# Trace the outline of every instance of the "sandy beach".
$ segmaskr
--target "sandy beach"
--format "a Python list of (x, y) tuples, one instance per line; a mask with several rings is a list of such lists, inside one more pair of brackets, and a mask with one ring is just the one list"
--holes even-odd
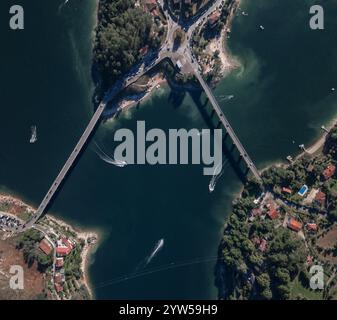
[[(98, 232), (77, 230), (77, 227), (74, 227), (60, 219), (55, 217), (51, 215), (47, 215), (48, 219), (55, 222), (59, 225), (69, 229), (70, 230), (75, 233), (78, 239), (82, 239), (86, 242), (82, 250), (81, 255), (82, 260), (81, 265), (81, 269), (83, 276), (83, 282), (87, 288), (92, 299), (94, 297), (90, 282), (88, 271), (90, 263), (90, 257), (94, 249), (96, 249), (100, 237)], [(95, 243), (89, 244), (87, 240), (92, 238), (96, 239)]]
[(167, 83), (166, 77), (161, 74), (157, 74), (150, 78), (150, 79), (146, 85), (147, 89), (145, 93), (141, 94), (139, 94), (143, 96), (139, 98), (139, 95), (138, 95), (133, 96), (132, 99), (131, 99), (127, 97), (120, 102), (119, 106), (122, 110), (126, 110), (128, 108), (132, 107), (136, 104), (142, 102), (143, 102), (150, 97), (154, 90), (158, 88), (158, 89), (163, 85)]

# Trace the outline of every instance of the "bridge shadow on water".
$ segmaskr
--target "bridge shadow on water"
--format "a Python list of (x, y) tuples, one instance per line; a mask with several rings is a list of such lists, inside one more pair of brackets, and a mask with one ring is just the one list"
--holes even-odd
[(227, 158), (233, 169), (241, 181), (244, 183), (247, 181), (247, 177), (249, 170), (245, 164), (239, 152), (229, 136), (226, 131), (219, 119), (216, 113), (209, 102), (207, 97), (203, 103), (202, 98), (202, 90), (198, 91), (190, 91), (189, 93), (199, 112), (206, 124), (211, 130), (218, 129), (222, 129), (223, 134), (222, 145), (223, 155)]
[[(249, 172), (237, 149), (231, 140), (231, 139), (222, 126), (215, 112), (209, 103), (208, 98), (204, 98), (202, 89), (187, 89), (179, 88), (175, 85), (169, 84), (171, 91), (169, 97), (169, 101), (173, 104), (175, 109), (179, 108), (182, 104), (187, 94), (189, 94), (198, 110), (207, 127), (212, 130), (222, 128), (223, 132), (222, 148), (223, 154), (228, 160), (233, 169), (243, 184), (247, 181), (247, 176)], [(64, 184), (72, 173), (74, 168), (81, 159), (95, 133), (103, 119), (101, 119), (96, 125), (83, 147), (69, 171), (67, 175), (60, 184), (52, 199), (50, 199), (49, 203), (43, 215), (45, 215), (53, 204), (57, 196), (62, 189)], [(141, 104), (140, 102), (134, 107), (140, 108)], [(116, 114), (116, 118), (117, 120), (120, 114)]]
[(170, 101), (173, 102), (175, 109), (179, 108), (183, 102), (187, 94), (189, 94), (198, 110), (203, 120), (208, 128), (212, 130), (217, 129), (223, 129), (223, 137), (222, 144), (223, 154), (228, 160), (233, 169), (243, 184), (247, 181), (247, 176), (249, 171), (239, 152), (233, 143), (226, 131), (223, 127), (214, 110), (209, 103), (208, 98), (203, 96), (203, 92), (202, 89), (184, 89), (180, 88), (178, 89), (174, 86), (170, 85), (171, 91), (169, 98)]

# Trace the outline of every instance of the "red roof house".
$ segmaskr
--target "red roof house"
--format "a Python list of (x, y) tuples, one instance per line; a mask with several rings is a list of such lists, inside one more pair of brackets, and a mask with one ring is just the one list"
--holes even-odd
[(53, 249), (51, 245), (48, 241), (48, 240), (44, 238), (40, 243), (39, 246), (40, 249), (47, 255), (51, 254), (52, 250)]
[(331, 164), (323, 171), (323, 175), (325, 179), (326, 180), (330, 178), (334, 175), (336, 170), (336, 166)]
[(65, 247), (58, 246), (56, 249), (56, 251), (57, 255), (62, 257), (67, 256), (70, 252), (71, 251), (68, 247), (64, 246)]
[(292, 230), (297, 232), (301, 230), (302, 228), (302, 223), (301, 223), (298, 221), (292, 218), (291, 218), (288, 223), (288, 227)]
[(69, 248), (69, 250), (72, 250), (73, 248), (73, 244), (70, 240), (66, 238), (62, 238), (62, 242), (65, 246)]
[(282, 193), (292, 194), (292, 190), (288, 188), (284, 187), (282, 189)]
[(63, 267), (64, 263), (64, 259), (62, 258), (56, 258), (55, 266), (58, 268), (59, 268)]
[(306, 225), (309, 231), (317, 231), (318, 227), (316, 223), (307, 223), (307, 225)]
[(267, 213), (270, 219), (274, 220), (278, 218), (279, 216), (279, 215), (278, 211), (273, 207), (275, 206), (270, 206), (268, 213)]
[(319, 203), (321, 205), (325, 205), (326, 201), (326, 194), (320, 191), (316, 194), (315, 201), (315, 202)]

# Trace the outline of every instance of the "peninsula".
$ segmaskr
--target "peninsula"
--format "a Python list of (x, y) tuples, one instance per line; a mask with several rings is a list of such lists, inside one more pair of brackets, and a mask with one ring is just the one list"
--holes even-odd
[(98, 19), (94, 50), (94, 75), (96, 86), (94, 101), (99, 102), (109, 88), (124, 74), (140, 75), (138, 79), (126, 86), (120, 94), (110, 101), (104, 114), (107, 119), (114, 116), (124, 109), (135, 105), (149, 97), (153, 91), (160, 88), (163, 84), (168, 83), (174, 90), (199, 90), (198, 84), (193, 71), (193, 64), (197, 64), (197, 69), (210, 85), (214, 85), (228, 72), (238, 65), (226, 52), (226, 40), (229, 36), (231, 23), (237, 11), (239, 4), (239, 0), (207, 0), (197, 1), (137, 0), (119, 1), (99, 0)]
[[(46, 215), (30, 229), (19, 234), (2, 231), (4, 227), (13, 224), (20, 223), (24, 224), (34, 214), (36, 210), (22, 201), (9, 195), (0, 194), (0, 281), (1, 285), (0, 294), (0, 299), (49, 299), (53, 300), (76, 299), (90, 299), (94, 297), (89, 283), (88, 270), (88, 265), (90, 254), (98, 240), (98, 233), (89, 231), (87, 232), (76, 230), (68, 224), (50, 215)], [(24, 290), (11, 290), (9, 281), (11, 277), (10, 269), (12, 265), (18, 265), (22, 267), (24, 272)]]
[[(336, 175), (337, 127), (336, 125), (317, 142), (311, 149), (305, 150), (294, 160), (289, 156), (290, 165), (283, 164), (267, 168), (262, 174), (262, 182), (251, 180), (247, 182), (239, 198), (234, 201), (233, 210), (225, 224), (225, 230), (219, 249), (216, 284), (219, 290), (219, 299), (299, 299), (303, 300), (320, 299), (337, 299), (337, 278), (336, 274), (337, 254), (337, 209), (336, 194), (337, 179)], [(311, 280), (317, 267), (322, 268), (324, 282), (321, 288), (313, 287)]]

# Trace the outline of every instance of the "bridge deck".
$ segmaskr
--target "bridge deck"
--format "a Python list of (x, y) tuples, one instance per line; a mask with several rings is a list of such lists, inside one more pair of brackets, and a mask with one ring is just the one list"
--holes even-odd
[(241, 142), (235, 133), (229, 122), (223, 113), (216, 99), (211, 90), (202, 77), (199, 72), (195, 71), (193, 72), (200, 83), (206, 94), (212, 106), (219, 118), (224, 128), (231, 138), (234, 144), (239, 151), (241, 156), (245, 161), (247, 166), (251, 171), (256, 179), (259, 181), (262, 179), (256, 167), (246, 151)]

